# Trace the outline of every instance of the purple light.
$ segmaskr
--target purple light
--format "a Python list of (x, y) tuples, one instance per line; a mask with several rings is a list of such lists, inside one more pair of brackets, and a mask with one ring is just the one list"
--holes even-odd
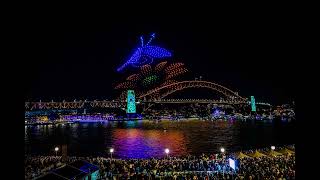
[(162, 158), (164, 154), (164, 149), (170, 147), (170, 154), (176, 155), (175, 154), (178, 150), (180, 155), (186, 155), (187, 152), (183, 134), (179, 132), (166, 132), (166, 138), (163, 138), (164, 134), (163, 130), (150, 130), (144, 131), (138, 128), (131, 129), (116, 129), (113, 134), (114, 140), (112, 144), (116, 149), (117, 153), (115, 154), (119, 157), (124, 158), (150, 158), (154, 157), (158, 158)]
[(221, 114), (219, 110), (217, 109), (215, 110), (214, 111), (212, 115), (215, 116), (219, 116)]

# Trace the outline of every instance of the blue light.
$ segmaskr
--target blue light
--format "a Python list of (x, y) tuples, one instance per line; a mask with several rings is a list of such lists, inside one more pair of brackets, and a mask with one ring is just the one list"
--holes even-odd
[(143, 36), (140, 37), (141, 43), (142, 48), (144, 46), (143, 43)]
[(219, 109), (215, 109), (212, 114), (213, 117), (217, 117), (221, 115), (221, 111), (220, 113)]
[(129, 60), (117, 69), (118, 72), (123, 70), (125, 68), (130, 65), (134, 67), (139, 67), (146, 64), (151, 64), (155, 58), (162, 58), (171, 57), (172, 55), (172, 53), (165, 49), (158, 46), (153, 46), (149, 45), (151, 42), (155, 37), (155, 33), (153, 33), (150, 38), (146, 45), (144, 45), (143, 37), (142, 36), (140, 37), (141, 43), (141, 47), (137, 48), (137, 49), (129, 59)]
[[(155, 38), (155, 34), (154, 32), (151, 36), (151, 37), (146, 45), (147, 47), (151, 41)], [(142, 47), (143, 47), (143, 46), (142, 45)]]
[(217, 115), (219, 115), (220, 114), (219, 110), (215, 110), (214, 114)]

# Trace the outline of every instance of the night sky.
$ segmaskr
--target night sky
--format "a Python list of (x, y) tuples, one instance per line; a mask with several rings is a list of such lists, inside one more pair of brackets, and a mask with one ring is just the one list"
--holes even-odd
[(254, 94), (256, 101), (277, 104), (290, 103), (294, 100), (293, 85), (294, 80), (293, 76), (295, 72), (288, 58), (288, 54), (292, 53), (288, 45), (291, 41), (285, 24), (278, 22), (270, 22), (260, 21), (253, 24), (241, 22), (235, 24), (231, 23), (227, 26), (215, 25), (215, 20), (197, 21), (186, 18), (177, 18), (170, 21), (145, 21), (112, 22), (106, 23), (106, 27), (99, 30), (92, 28), (64, 28), (64, 26), (56, 26), (39, 28), (34, 30), (31, 37), (30, 52), (33, 56), (26, 67), (28, 73), (25, 77), (26, 95), (26, 100), (49, 100), (112, 99), (119, 93), (113, 90), (114, 84), (123, 80), (129, 73), (117, 73), (116, 68), (122, 64), (131, 54), (136, 47), (140, 45), (139, 37), (143, 34), (146, 40), (153, 31), (157, 34), (152, 44), (164, 47), (172, 51), (174, 56), (174, 61), (185, 63), (189, 71), (184, 79), (193, 79), (200, 76), (205, 80), (215, 82), (238, 92), (242, 96), (248, 97)]

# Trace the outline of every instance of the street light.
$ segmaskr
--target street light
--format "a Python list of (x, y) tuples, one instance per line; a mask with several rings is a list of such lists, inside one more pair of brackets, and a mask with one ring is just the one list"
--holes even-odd
[(167, 149), (166, 147), (165, 152), (167, 155), (168, 158), (169, 151), (168, 147)]
[(219, 150), (223, 153), (225, 152), (225, 149), (223, 147)]
[(275, 146), (271, 146), (271, 149), (274, 150), (275, 150)]
[(112, 154), (114, 151), (114, 149), (112, 147), (110, 150), (111, 156), (111, 160), (112, 158)]
[(56, 148), (54, 149), (57, 157), (57, 151), (58, 153), (59, 149), (58, 147), (54, 147)]

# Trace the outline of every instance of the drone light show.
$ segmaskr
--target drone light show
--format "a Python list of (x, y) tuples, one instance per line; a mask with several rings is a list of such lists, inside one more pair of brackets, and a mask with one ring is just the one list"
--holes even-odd
[(182, 75), (188, 71), (184, 64), (179, 62), (177, 63), (172, 63), (170, 64), (166, 61), (164, 61), (159, 63), (153, 67), (149, 64), (141, 66), (140, 71), (127, 77), (125, 82), (120, 83), (114, 87), (116, 88), (114, 89), (130, 90), (129, 89), (135, 90), (136, 95), (140, 94), (143, 91), (147, 91), (152, 89), (155, 88), (178, 82), (176, 79), (178, 76)]
[(124, 64), (120, 66), (117, 70), (119, 72), (123, 71), (124, 69), (130, 66), (133, 67), (140, 67), (147, 64), (151, 64), (154, 60), (154, 59), (158, 59), (170, 57), (172, 56), (172, 53), (169, 51), (163, 48), (162, 47), (149, 45), (151, 42), (155, 37), (155, 33), (153, 33), (150, 38), (148, 42), (145, 44), (144, 45), (144, 40), (142, 36), (140, 38), (141, 43), (141, 47), (138, 47), (133, 54)]

